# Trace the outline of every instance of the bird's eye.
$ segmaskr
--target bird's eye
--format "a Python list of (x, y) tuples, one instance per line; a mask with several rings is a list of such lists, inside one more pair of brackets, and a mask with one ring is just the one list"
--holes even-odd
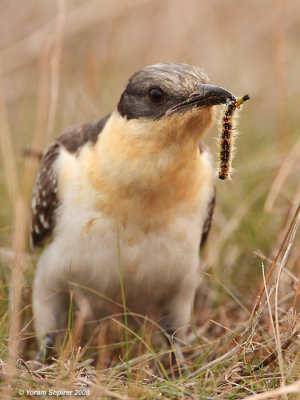
[(149, 91), (148, 95), (152, 103), (159, 104), (163, 102), (165, 98), (165, 95), (163, 91), (159, 88), (151, 88)]

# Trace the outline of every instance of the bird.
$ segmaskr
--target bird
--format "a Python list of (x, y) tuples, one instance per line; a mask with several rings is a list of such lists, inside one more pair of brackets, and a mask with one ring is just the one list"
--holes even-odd
[[(114, 110), (108, 116), (69, 129), (45, 149), (32, 194), (31, 241), (33, 247), (43, 249), (37, 264), (33, 285), (33, 309), (35, 329), (43, 350), (47, 352), (55, 346), (56, 332), (66, 329), (70, 302), (70, 285), (73, 281), (74, 301), (86, 298), (91, 311), (85, 318), (111, 316), (114, 301), (120, 300), (122, 284), (128, 310), (154, 318), (166, 333), (177, 333), (182, 338), (190, 320), (197, 287), (200, 264), (199, 250), (203, 245), (210, 229), (215, 202), (215, 172), (212, 156), (207, 146), (203, 144), (202, 137), (213, 122), (215, 106), (234, 99), (233, 95), (223, 88), (210, 84), (209, 78), (200, 67), (179, 63), (160, 63), (145, 67), (132, 75)], [(120, 282), (120, 267), (123, 275)]]

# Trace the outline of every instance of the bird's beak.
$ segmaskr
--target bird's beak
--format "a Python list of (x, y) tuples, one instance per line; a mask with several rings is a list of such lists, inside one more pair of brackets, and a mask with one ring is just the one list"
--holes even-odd
[(228, 91), (220, 87), (212, 85), (206, 84), (198, 84), (198, 90), (190, 95), (189, 98), (178, 104), (174, 106), (167, 111), (167, 114), (171, 114), (175, 112), (183, 112), (188, 109), (195, 108), (209, 107), (215, 105), (226, 103), (229, 100), (235, 100), (235, 97)]

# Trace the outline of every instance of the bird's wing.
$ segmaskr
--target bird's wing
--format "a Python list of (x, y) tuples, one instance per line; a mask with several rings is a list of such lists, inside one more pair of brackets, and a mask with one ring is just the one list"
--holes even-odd
[[(207, 212), (207, 216), (203, 226), (201, 238), (200, 243), (200, 249), (203, 247), (205, 243), (209, 233), (211, 227), (212, 219), (215, 205), (216, 195), (216, 191), (214, 187), (214, 192), (209, 203)], [(201, 155), (204, 152), (210, 152), (209, 148), (202, 142), (199, 143), (199, 150)]]
[(50, 144), (42, 156), (40, 168), (35, 183), (33, 191), (31, 210), (32, 208), (31, 231), (31, 241), (32, 247), (42, 247), (51, 235), (55, 226), (55, 212), (59, 204), (59, 199), (57, 191), (57, 173), (55, 167), (55, 162), (62, 147), (71, 153), (77, 155), (85, 144), (89, 142), (92, 144), (96, 142), (98, 137), (109, 117), (109, 115), (104, 118), (90, 122), (70, 129), (56, 139), (54, 143)]

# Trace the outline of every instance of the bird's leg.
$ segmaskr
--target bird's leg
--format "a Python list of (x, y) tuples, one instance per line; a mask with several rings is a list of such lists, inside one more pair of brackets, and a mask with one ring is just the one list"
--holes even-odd
[[(191, 310), (193, 302), (195, 289), (193, 285), (189, 285), (189, 290), (183, 286), (175, 294), (172, 299), (168, 299), (168, 307), (166, 310), (166, 319), (163, 321), (162, 325), (167, 333), (168, 345), (172, 347), (171, 360), (172, 366), (175, 366), (176, 371), (179, 367), (181, 370), (185, 370), (186, 368), (184, 357), (180, 349), (179, 341), (175, 337), (183, 338), (186, 328), (190, 321)], [(178, 373), (175, 374), (178, 376)]]
[(54, 349), (55, 341), (55, 334), (51, 333), (53, 334), (48, 334), (43, 338), (42, 343), (40, 347), (40, 349), (36, 357), (36, 360), (40, 362), (44, 362), (50, 359), (55, 353)]
[(54, 348), (57, 336), (59, 331), (63, 332), (67, 326), (68, 317), (70, 304), (68, 291), (65, 289), (61, 289), (61, 282), (58, 283), (55, 276), (45, 276), (45, 269), (41, 264), (37, 271), (33, 288), (33, 306), (35, 329), (39, 337), (42, 341), (42, 345), (37, 357), (41, 360), (45, 359), (54, 354)]
[(166, 332), (168, 336), (165, 336), (168, 346), (170, 346), (172, 350), (171, 353), (170, 365), (175, 374), (175, 378), (179, 376), (178, 369), (180, 368), (184, 368), (185, 360), (184, 362), (184, 357), (180, 349), (180, 347), (174, 335), (174, 331), (169, 329)]
[(39, 352), (37, 356), (37, 360), (42, 361), (49, 360), (55, 353), (55, 346), (58, 335), (62, 335), (67, 327), (67, 319), (69, 311), (69, 301), (68, 293), (56, 291), (49, 296), (49, 292), (44, 292), (45, 296), (41, 296), (41, 291), (34, 290), (33, 303), (34, 307), (35, 329), (41, 339), (41, 343)]

